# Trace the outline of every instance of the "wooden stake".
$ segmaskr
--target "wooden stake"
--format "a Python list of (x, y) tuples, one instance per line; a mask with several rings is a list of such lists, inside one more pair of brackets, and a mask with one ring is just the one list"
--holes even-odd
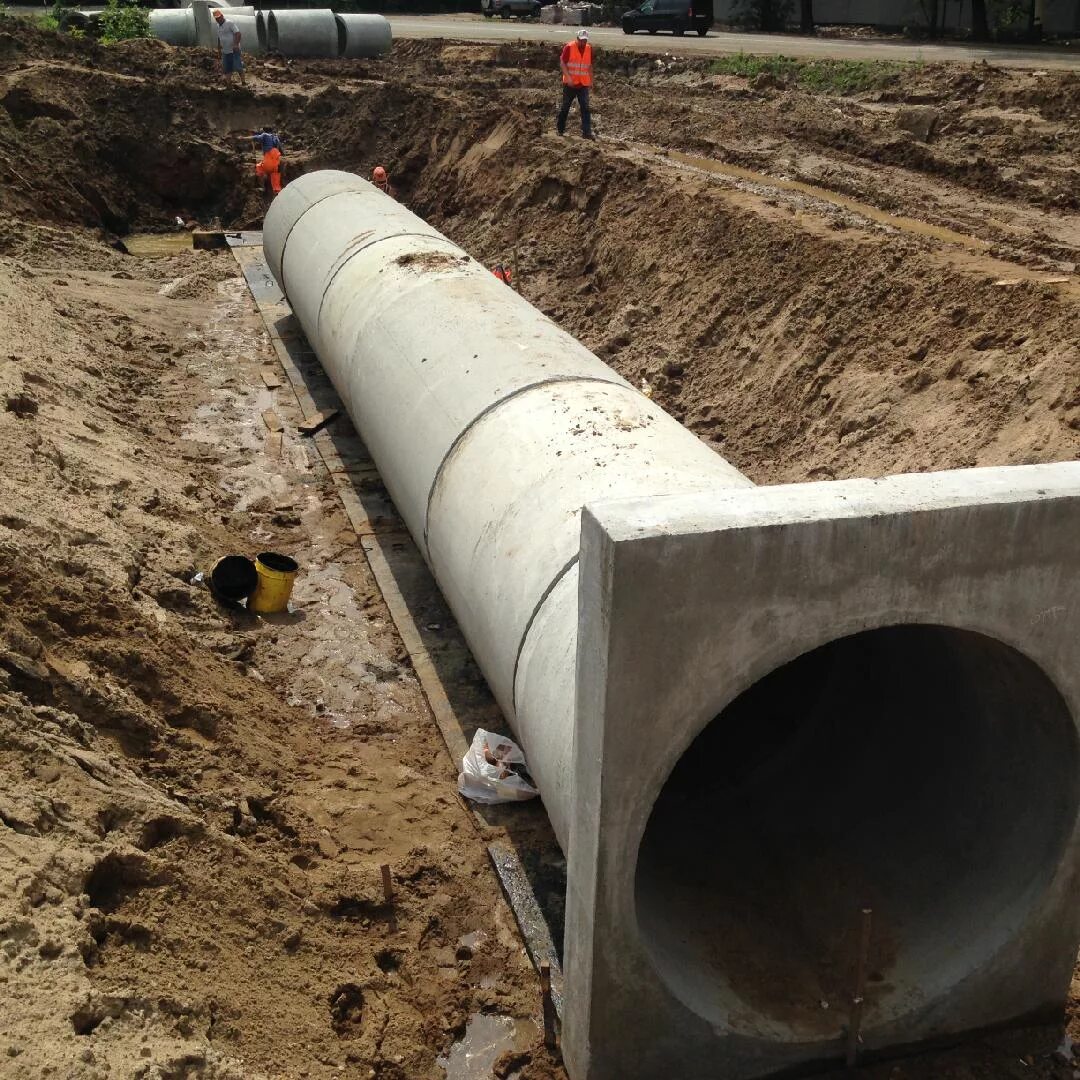
[(395, 934), (398, 930), (394, 905), (394, 895), (390, 867), (386, 863), (380, 866), (384, 897), (384, 901), (388, 911), (388, 920), (390, 932)]
[(556, 1051), (557, 1047), (556, 1026), (556, 1012), (551, 991), (551, 984), (550, 965), (545, 962), (540, 964), (540, 975), (545, 1048), (552, 1052)]
[(869, 954), (872, 920), (872, 908), (862, 908), (861, 913), (861, 929), (854, 990), (848, 1036), (846, 1063), (849, 1069), (857, 1064)]
[(273, 433), (279, 432), (283, 431), (283, 424), (273, 409), (267, 409), (262, 414), (262, 418), (268, 430)]

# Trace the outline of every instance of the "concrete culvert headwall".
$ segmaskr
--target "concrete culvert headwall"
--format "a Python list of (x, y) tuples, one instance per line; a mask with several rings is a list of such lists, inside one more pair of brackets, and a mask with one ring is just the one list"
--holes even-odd
[(333, 12), (328, 9), (308, 10), (282, 10), (269, 12), (267, 16), (267, 50), (288, 57), (332, 58), (338, 56), (338, 25)]
[(890, 1023), (981, 969), (1028, 915), (1059, 867), (1078, 809), (1077, 734), (1066, 703), (1040, 669), (1018, 652), (981, 634), (938, 626), (896, 626), (846, 637), (809, 652), (762, 679), (730, 704), (694, 742), (671, 773), (652, 812), (638, 856), (635, 891), (639, 924), (648, 953), (673, 992), (693, 1011), (711, 1022), (728, 1018), (744, 1034), (793, 1042), (836, 1038), (847, 1018), (860, 905), (872, 907), (874, 929), (866, 1029)]
[(521, 741), (568, 864), (564, 1054), (573, 1080), (639, 1080), (663, 1074), (747, 1080), (842, 1054), (860, 905), (875, 911), (865, 1037), (878, 1050), (1045, 1013), (1063, 999), (1080, 929), (1075, 906), (1079, 752), (1073, 716), (1080, 712), (1075, 535), (1080, 529), (1080, 465), (759, 488), (434, 228), (354, 174), (320, 171), (293, 180), (270, 206), (263, 235), (267, 261), (374, 458), (399, 512), (431, 568), (507, 720)]

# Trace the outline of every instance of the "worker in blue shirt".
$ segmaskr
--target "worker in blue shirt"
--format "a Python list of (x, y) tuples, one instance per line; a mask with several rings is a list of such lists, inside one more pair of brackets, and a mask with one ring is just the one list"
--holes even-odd
[(282, 174), (281, 163), (283, 146), (280, 137), (267, 129), (259, 129), (253, 135), (241, 137), (241, 141), (251, 141), (256, 149), (262, 156), (260, 161), (256, 166), (256, 175), (262, 179), (266, 193), (272, 197), (282, 189)]
[(283, 145), (280, 137), (268, 130), (263, 129), (255, 132), (253, 135), (246, 137), (256, 144), (257, 148), (265, 153), (271, 149), (276, 149), (283, 152)]

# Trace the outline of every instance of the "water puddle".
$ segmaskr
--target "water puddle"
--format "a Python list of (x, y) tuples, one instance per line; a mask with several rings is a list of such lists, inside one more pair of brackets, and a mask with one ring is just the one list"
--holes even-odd
[(797, 192), (845, 209), (859, 216), (903, 232), (930, 238), (976, 250), (985, 250), (990, 246), (988, 242), (947, 228), (904, 216), (891, 214), (872, 205), (806, 182), (781, 178), (711, 159), (670, 150), (664, 155), (669, 159), (692, 168), (770, 187), (775, 189)]
[(191, 232), (185, 231), (162, 233), (132, 234), (121, 239), (127, 254), (138, 257), (162, 257), (193, 249), (193, 238)]
[[(446, 1071), (446, 1080), (490, 1080), (495, 1062), (506, 1052), (520, 1052), (532, 1045), (540, 1035), (538, 1025), (532, 1021), (487, 1014), (475, 1014), (470, 1017), (464, 1037), (454, 1045), (447, 1056), (438, 1058), (436, 1063)], [(516, 1071), (507, 1075), (511, 1080), (519, 1075)]]

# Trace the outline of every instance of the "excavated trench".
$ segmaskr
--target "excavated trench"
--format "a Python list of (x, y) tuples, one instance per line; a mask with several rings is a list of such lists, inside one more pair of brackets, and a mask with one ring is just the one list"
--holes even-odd
[[(1073, 457), (1079, 424), (1066, 347), (1076, 313), (1035, 283), (1007, 289), (947, 261), (933, 237), (919, 243), (863, 221), (840, 229), (804, 201), (790, 211), (769, 197), (692, 175), (617, 147), (553, 140), (540, 100), (497, 117), (468, 85), (438, 90), (387, 84), (231, 101), (211, 91), (138, 83), (118, 94), (119, 75), (39, 70), (24, 72), (0, 94), (0, 135), (26, 153), (0, 162), (13, 186), (9, 210), (117, 233), (168, 227), (177, 214), (228, 227), (257, 226), (263, 204), (236, 135), (264, 122), (286, 131), (288, 167), (369, 169), (386, 162), (403, 201), (480, 259), (511, 263), (519, 289), (758, 483)], [(988, 935), (1004, 937), (1048, 879), (1077, 804), (1073, 724), (1054, 688), (1023, 656), (973, 633), (920, 626), (885, 630), (834, 642), (776, 671), (727, 707), (685, 755), (657, 803), (639, 853), (637, 901), (641, 933), (655, 965), (674, 992), (707, 1019), (747, 1012), (776, 1039), (835, 1037), (841, 1019), (829, 1008), (849, 992), (850, 959), (861, 906), (875, 911), (873, 1024), (901, 1016), (915, 994), (971, 968)], [(48, 204), (18, 181), (47, 160), (55, 184)], [(80, 137), (63, 161), (50, 151), (75, 129)]]

